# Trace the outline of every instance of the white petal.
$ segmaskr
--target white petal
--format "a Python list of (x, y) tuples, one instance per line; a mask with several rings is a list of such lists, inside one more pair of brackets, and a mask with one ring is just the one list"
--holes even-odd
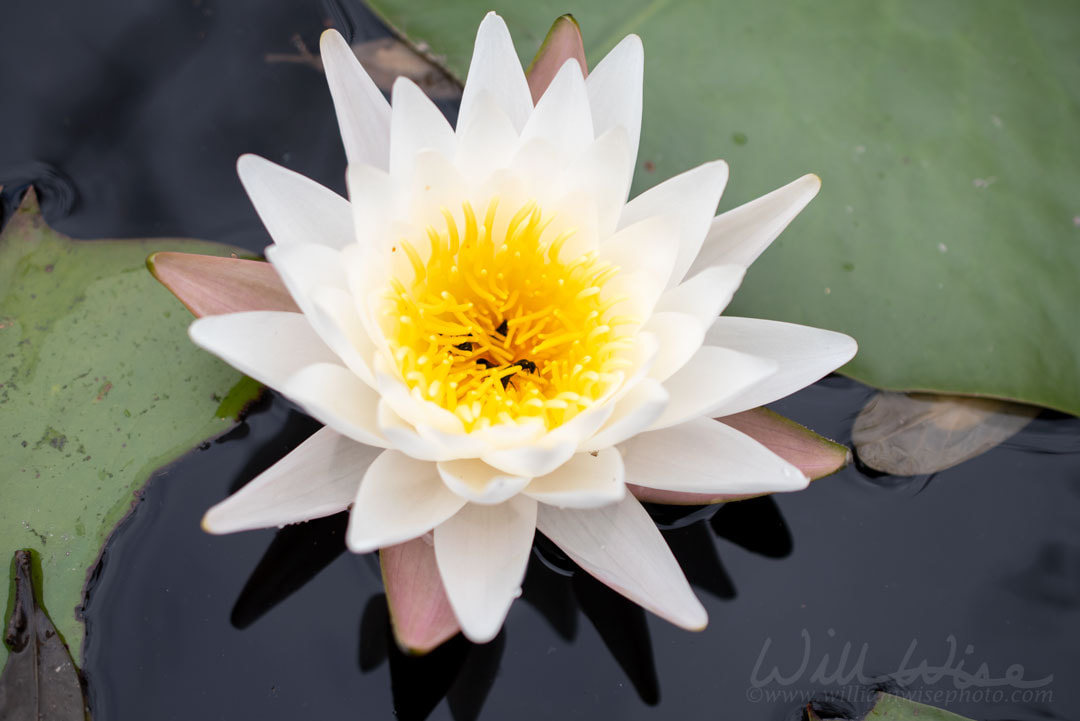
[(650, 378), (662, 382), (682, 368), (702, 346), (705, 335), (705, 328), (692, 316), (681, 313), (669, 312), (662, 312), (652, 315), (642, 329), (653, 333), (659, 341), (659, 351), (648, 374)]
[(706, 331), (731, 300), (740, 285), (745, 274), (745, 270), (742, 266), (728, 265), (720, 265), (707, 268), (677, 286), (666, 291), (659, 300), (656, 306), (656, 312), (672, 311), (694, 316)]
[(336, 30), (326, 30), (320, 38), (321, 57), (335, 109), (349, 165), (367, 164), (384, 169), (388, 168), (391, 108), (382, 93), (368, 75), (342, 36)]
[(625, 494), (624, 465), (619, 452), (613, 448), (607, 448), (596, 453), (577, 453), (567, 462), (551, 473), (532, 480), (522, 492), (544, 504), (567, 508), (594, 508), (620, 501)]
[(528, 484), (530, 479), (507, 474), (476, 459), (458, 459), (439, 463), (438, 468), (440, 476), (449, 489), (471, 502), (484, 505), (490, 505), (502, 503), (518, 493)]
[[(407, 192), (407, 217), (420, 230), (430, 225), (444, 231), (446, 223), (442, 213), (444, 207), (454, 215), (460, 229), (463, 216), (461, 202), (469, 197), (469, 187), (467, 181), (448, 158), (440, 152), (429, 150), (421, 150), (414, 157), (414, 164)], [(428, 256), (427, 243), (414, 242), (414, 246), (424, 259)]]
[(597, 139), (577, 158), (571, 161), (564, 174), (564, 183), (575, 192), (583, 193), (592, 199), (596, 210), (598, 234), (602, 240), (614, 233), (623, 207), (627, 199), (632, 179), (633, 163), (626, 131), (623, 127), (613, 127)]
[(253, 311), (200, 318), (194, 321), (189, 328), (189, 335), (195, 344), (219, 357), (233, 367), (260, 382), (280, 390), (288, 378), (301, 369), (312, 364), (337, 362), (337, 357), (322, 341), (303, 314), (274, 311)]
[(376, 360), (376, 384), (382, 397), (402, 419), (415, 427), (429, 426), (445, 433), (464, 434), (464, 424), (458, 416), (431, 401), (423, 399), (411, 392), (403, 382), (389, 373), (388, 362), (380, 355)]
[(653, 300), (641, 300), (641, 307), (651, 312), (652, 307), (666, 287), (678, 255), (680, 225), (674, 220), (665, 216), (654, 216), (622, 228), (600, 246), (601, 257), (620, 267), (620, 274), (644, 274), (650, 278), (650, 288), (640, 288), (638, 293)]
[(204, 517), (202, 526), (207, 532), (221, 534), (253, 529), (279, 526), (327, 516), (346, 509), (353, 501), (364, 473), (381, 450), (358, 443), (324, 426), (294, 450), (231, 496), (211, 508)]
[(593, 437), (581, 444), (581, 449), (587, 451), (601, 450), (617, 444), (647, 429), (661, 416), (669, 401), (669, 394), (660, 382), (646, 378), (639, 383), (615, 404), (614, 412), (605, 425)]
[(347, 282), (342, 261), (342, 254), (337, 250), (324, 246), (308, 244), (289, 246), (272, 245), (268, 247), (265, 252), (267, 258), (275, 268), (289, 292), (306, 316), (311, 313), (312, 303), (311, 295), (315, 289), (324, 288), (347, 289)]
[(728, 165), (722, 161), (714, 161), (680, 174), (646, 191), (627, 204), (620, 219), (619, 228), (626, 227), (643, 219), (659, 215), (665, 215), (680, 225), (679, 252), (667, 286), (673, 286), (681, 282), (700, 250), (728, 177)]
[(339, 432), (359, 442), (384, 448), (389, 444), (379, 431), (375, 417), (380, 395), (351, 371), (339, 365), (331, 363), (320, 363), (307, 366), (288, 378), (279, 389), (284, 395), (298, 404), (310, 415)]
[(716, 320), (706, 335), (706, 343), (772, 360), (779, 366), (775, 373), (746, 388), (738, 395), (727, 399), (719, 415), (729, 415), (773, 402), (813, 383), (848, 362), (857, 353), (857, 345), (854, 339), (842, 333), (789, 323), (749, 318), (721, 317)]
[(402, 76), (395, 80), (392, 92), (392, 115), (390, 137), (390, 156), (389, 163), (390, 173), (393, 178), (406, 178), (412, 170), (414, 156), (422, 149), (436, 150), (448, 157), (453, 157), (456, 142), (453, 129), (440, 110), (412, 80)]
[[(346, 177), (352, 211), (354, 239), (365, 252), (373, 251), (384, 252), (389, 241), (389, 233), (398, 200), (394, 184), (387, 171), (366, 164), (358, 164), (347, 167)], [(344, 253), (349, 253), (350, 249), (346, 248)]]
[(348, 292), (333, 288), (324, 288), (315, 291), (312, 295), (312, 308), (307, 317), (321, 338), (345, 364), (354, 373), (369, 386), (375, 387), (375, 379), (370, 367), (370, 360), (376, 351), (375, 345), (366, 332), (356, 308), (355, 300)]
[(313, 243), (338, 248), (353, 242), (352, 216), (348, 201), (329, 189), (299, 174), (256, 155), (244, 154), (237, 161), (238, 175), (260, 218), (275, 242), (283, 246)]
[(426, 461), (435, 462), (449, 459), (450, 455), (440, 444), (431, 439), (422, 437), (413, 426), (400, 417), (385, 400), (381, 400), (378, 405), (376, 413), (376, 422), (380, 434), (388, 440), (391, 447), (415, 459)]
[(511, 121), (498, 105), (490, 92), (482, 90), (476, 97), (474, 103), (475, 108), (467, 125), (458, 122), (457, 145), (454, 157), (455, 164), (463, 176), (480, 180), (486, 179), (496, 170), (507, 167), (518, 145), (518, 133)]
[(363, 553), (416, 538), (431, 530), (460, 510), (466, 501), (447, 489), (440, 479), (434, 464), (413, 459), (397, 451), (387, 449), (369, 467), (360, 485), (351, 514), (346, 538), (349, 549), (357, 553)]
[(637, 435), (620, 447), (627, 467), (626, 482), (637, 485), (669, 491), (720, 494), (759, 494), (797, 490), (807, 487), (809, 480), (798, 468), (784, 460), (752, 438), (723, 423), (710, 418), (699, 418), (673, 427)]
[(537, 528), (588, 573), (636, 603), (676, 625), (692, 630), (702, 630), (707, 623), (707, 613), (690, 588), (682, 571), (656, 526), (637, 500), (628, 493), (620, 502), (589, 510), (561, 509), (541, 504), (537, 517)]
[(486, 643), (497, 635), (514, 599), (519, 596), (535, 533), (537, 505), (532, 499), (518, 496), (502, 504), (491, 506), (468, 504), (455, 515), (434, 530), (434, 544), (437, 564), (451, 605), (466, 637), (475, 643)]
[(558, 156), (566, 162), (578, 157), (592, 144), (594, 137), (588, 97), (580, 64), (574, 59), (567, 59), (537, 104), (522, 131), (521, 138), (523, 143), (535, 139), (546, 140)]
[(458, 128), (464, 128), (470, 124), (474, 115), (482, 110), (476, 102), (481, 92), (488, 91), (519, 132), (523, 128), (533, 108), (532, 101), (526, 78), (507, 28), (502, 18), (492, 12), (486, 16), (479, 27), (469, 70), (462, 96), (458, 118)]
[(627, 133), (631, 163), (636, 159), (640, 135), (642, 108), (643, 70), (643, 51), (640, 38), (635, 35), (628, 35), (596, 65), (587, 78), (586, 83), (593, 121), (595, 134), (598, 138), (613, 127), (623, 127)]
[(538, 444), (486, 452), (480, 457), (484, 462), (510, 475), (531, 478), (550, 473), (571, 458), (579, 443), (569, 440), (561, 442), (542, 446)]
[(664, 428), (704, 416), (721, 416), (731, 414), (729, 401), (741, 395), (743, 391), (776, 372), (779, 367), (775, 361), (724, 348), (707, 345), (701, 347), (683, 368), (665, 381), (664, 386), (671, 397), (664, 411), (650, 428), (655, 429)]
[(821, 187), (820, 178), (811, 174), (802, 177), (787, 185), (718, 216), (713, 220), (702, 249), (692, 267), (692, 274), (712, 265), (733, 264), (748, 267), (773, 241), (816, 195)]

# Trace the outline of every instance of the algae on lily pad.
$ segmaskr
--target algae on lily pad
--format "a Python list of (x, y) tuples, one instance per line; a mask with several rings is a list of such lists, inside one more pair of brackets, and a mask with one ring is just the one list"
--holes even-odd
[[(1032, 3), (925, 0), (902, 4), (860, 0), (771, 2), (684, 0), (665, 2), (591, 2), (574, 9), (592, 66), (628, 32), (641, 35), (645, 49), (643, 133), (635, 183), (638, 191), (711, 158), (726, 158), (732, 173), (720, 210), (733, 207), (811, 171), (822, 176), (822, 193), (751, 270), (728, 313), (790, 321), (847, 332), (859, 341), (860, 352), (842, 372), (879, 388), (995, 396), (1080, 414), (1080, 329), (1074, 316), (1080, 304), (1080, 164), (1080, 65), (1076, 51), (1080, 4), (1067, 0)], [(559, 2), (372, 0), (374, 8), (409, 39), (430, 49), (460, 79), (466, 75), (477, 21), (491, 8), (505, 16), (523, 63), (531, 58), (554, 19), (568, 8)]]
[[(47, 228), (31, 190), (0, 235), (0, 467), (4, 470), (0, 508), (0, 558), (10, 558), (15, 549), (32, 548), (41, 558), (44, 605), (77, 658), (84, 629), (76, 617), (86, 579), (108, 534), (133, 504), (134, 495), (153, 471), (203, 441), (228, 429), (235, 420), (218, 408), (243, 376), (187, 341), (188, 312), (145, 271), (145, 258), (155, 251), (176, 250), (227, 255), (234, 249), (214, 243), (172, 239), (75, 241)], [(245, 393), (251, 396), (259, 387), (247, 385)], [(0, 648), (0, 666), (8, 653)]]

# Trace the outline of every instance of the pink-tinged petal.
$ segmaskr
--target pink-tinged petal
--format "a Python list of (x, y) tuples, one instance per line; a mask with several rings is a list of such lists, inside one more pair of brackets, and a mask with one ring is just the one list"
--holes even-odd
[(698, 418), (677, 426), (639, 434), (620, 446), (626, 466), (626, 482), (645, 487), (683, 493), (755, 495), (802, 490), (810, 481), (799, 469), (752, 438), (729, 426), (708, 418)]
[[(825, 438), (797, 423), (765, 408), (757, 408), (717, 420), (738, 430), (754, 439), (796, 467), (812, 481), (837, 472), (851, 462), (851, 455), (848, 448)], [(755, 494), (710, 494), (666, 491), (629, 485), (630, 490), (640, 501), (677, 505), (696, 505), (753, 498)]]
[(566, 14), (561, 16), (554, 22), (532, 62), (526, 71), (527, 80), (534, 103), (538, 101), (565, 62), (570, 59), (577, 59), (583, 75), (587, 75), (588, 69), (580, 27), (572, 15)]
[(158, 252), (146, 259), (148, 268), (155, 278), (167, 288), (197, 317), (258, 310), (299, 312), (299, 308), (292, 299), (276, 270), (268, 263), (243, 259), (173, 252)]
[(451, 607), (439, 574), (431, 537), (425, 536), (404, 543), (382, 548), (379, 552), (382, 574), (395, 640), (404, 651), (411, 654), (424, 654), (434, 649), (458, 633), (460, 629)]
[(707, 623), (706, 611), (691, 589), (679, 565), (653, 520), (633, 496), (627, 495), (621, 501), (594, 509), (562, 509), (541, 504), (537, 516), (537, 528), (586, 571), (610, 587), (639, 605), (676, 625), (691, 630), (702, 630)]

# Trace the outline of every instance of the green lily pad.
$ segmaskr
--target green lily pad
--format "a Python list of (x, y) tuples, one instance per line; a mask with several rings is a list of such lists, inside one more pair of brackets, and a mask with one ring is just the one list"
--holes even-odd
[[(729, 312), (798, 322), (848, 332), (860, 342), (860, 352), (843, 372), (879, 388), (997, 396), (1080, 414), (1080, 334), (1074, 312), (1080, 305), (1080, 165), (1080, 71), (1074, 29), (1080, 25), (1080, 4), (1067, 0), (1031, 3), (924, 0), (903, 4), (857, 0), (757, 3), (746, 0), (584, 2), (576, 12), (592, 65), (630, 31), (642, 36), (646, 53), (643, 135), (635, 186), (638, 191), (709, 159), (726, 158), (732, 175), (721, 210), (749, 200), (809, 171), (821, 175), (824, 189), (803, 215), (753, 267)], [(372, 0), (376, 11), (416, 43), (424, 43), (459, 78), (465, 77), (477, 24), (492, 7), (506, 17), (523, 61), (528, 62), (565, 4), (548, 0), (520, 3), (499, 0)]]
[[(879, 692), (875, 704), (862, 721), (971, 721), (966, 718), (942, 709), (915, 702), (902, 697)], [(807, 717), (809, 721), (829, 721), (823, 719), (808, 706), (807, 711)]]
[[(187, 310), (145, 271), (145, 258), (158, 250), (181, 250), (226, 256), (235, 249), (213, 243), (165, 239), (143, 240), (74, 241), (47, 228), (31, 192), (0, 234), (0, 418), (3, 501), (0, 505), (0, 558), (8, 559), (16, 549), (32, 548), (41, 559), (44, 598), (56, 626), (74, 652), (80, 648), (83, 628), (76, 616), (86, 578), (108, 534), (132, 506), (134, 495), (153, 471), (204, 440), (231, 428), (242, 399), (229, 391), (243, 381), (240, 374), (189, 343), (185, 330), (191, 318)], [(250, 400), (260, 389), (249, 384), (238, 389)], [(0, 666), (8, 653), (0, 648)]]

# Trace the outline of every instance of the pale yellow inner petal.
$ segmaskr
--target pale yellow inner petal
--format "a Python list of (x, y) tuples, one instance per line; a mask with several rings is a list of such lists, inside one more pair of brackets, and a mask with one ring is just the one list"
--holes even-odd
[(594, 251), (564, 259), (561, 252), (574, 230), (551, 230), (551, 221), (533, 201), (516, 210), (500, 237), (493, 237), (498, 198), (490, 200), (483, 218), (478, 218), (470, 204), (463, 204), (462, 228), (449, 211), (444, 209), (445, 227), (428, 227), (425, 241), (431, 252), (421, 254), (418, 239), (401, 239), (391, 252), (407, 254), (411, 277), (393, 279), (386, 290), (381, 321), (401, 376), (413, 393), (456, 414), (470, 431), (496, 424), (538, 420), (551, 429), (579, 414), (621, 381), (630, 363), (626, 355), (633, 342), (626, 331), (638, 321), (614, 315), (624, 298), (605, 293), (604, 286), (620, 269), (598, 258)]

